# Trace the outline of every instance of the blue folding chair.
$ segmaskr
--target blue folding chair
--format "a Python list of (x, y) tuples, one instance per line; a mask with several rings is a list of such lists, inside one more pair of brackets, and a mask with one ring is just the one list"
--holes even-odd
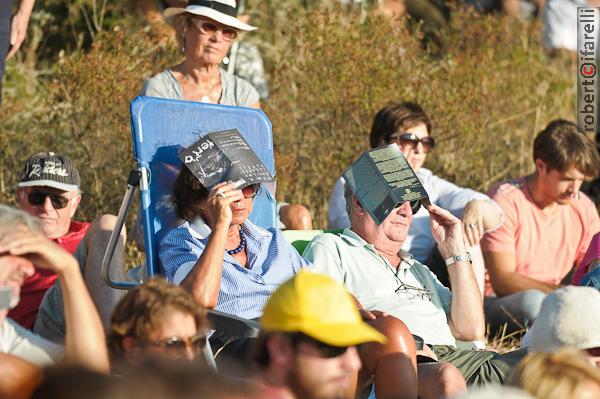
[[(158, 256), (158, 244), (161, 237), (178, 224), (171, 201), (172, 186), (181, 166), (178, 154), (180, 150), (189, 146), (208, 133), (221, 130), (237, 129), (271, 173), (275, 177), (274, 156), (271, 123), (262, 110), (256, 109), (162, 99), (150, 97), (136, 97), (130, 105), (132, 136), (137, 167), (129, 174), (126, 191), (118, 214), (116, 227), (112, 235), (102, 263), (104, 278), (109, 286), (119, 289), (131, 289), (141, 284), (143, 279), (139, 274), (151, 277), (162, 272)], [(109, 266), (121, 231), (138, 186), (140, 191), (141, 208), (140, 213), (143, 231), (146, 259), (144, 273), (139, 273), (135, 281), (112, 281)], [(252, 212), (249, 218), (254, 224), (264, 227), (277, 227), (276, 203), (270, 191), (262, 189), (255, 198)], [(216, 329), (224, 328), (240, 336), (255, 335), (258, 330), (251, 322), (215, 311), (209, 311), (209, 318)]]
[[(140, 188), (141, 209), (140, 213), (143, 229), (146, 258), (146, 275), (151, 276), (161, 273), (157, 250), (159, 240), (167, 232), (178, 224), (171, 201), (172, 186), (181, 166), (178, 153), (208, 133), (221, 130), (237, 129), (271, 173), (275, 176), (273, 145), (271, 123), (261, 110), (256, 109), (145, 97), (138, 97), (132, 101), (130, 109), (134, 155), (138, 167), (131, 172), (126, 195), (119, 211), (117, 231), (120, 231), (133, 198), (133, 193), (136, 187)], [(264, 227), (276, 227), (277, 221), (275, 201), (269, 190), (260, 190), (255, 199), (250, 219), (256, 225)], [(130, 289), (138, 283), (112, 281), (109, 272), (106, 277), (108, 284), (115, 288)], [(113, 248), (106, 254), (112, 257)]]

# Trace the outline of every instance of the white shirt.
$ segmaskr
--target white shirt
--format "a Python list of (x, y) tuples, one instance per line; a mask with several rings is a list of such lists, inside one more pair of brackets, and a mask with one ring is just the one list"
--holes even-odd
[(586, 6), (586, 0), (549, 0), (543, 9), (543, 42), (545, 47), (549, 49), (565, 49), (573, 51), (577, 51), (577, 8)]
[(386, 259), (379, 255), (373, 245), (368, 243), (351, 230), (345, 229), (340, 235), (330, 234), (322, 234), (313, 239), (304, 251), (303, 256), (313, 263), (315, 272), (325, 274), (345, 286), (348, 291), (353, 294), (365, 309), (385, 312), (403, 321), (412, 334), (420, 336), (427, 344), (455, 346), (456, 341), (450, 330), (446, 312), (450, 312), (452, 295), (448, 288), (444, 287), (430, 271), (434, 284), (445, 310), (439, 308), (423, 293), (428, 291), (411, 271), (415, 261), (406, 252), (398, 268), (391, 265)]
[(51, 365), (60, 360), (64, 357), (64, 347), (60, 345), (53, 343), (41, 337), (22, 327), (12, 320), (6, 317), (0, 324), (0, 352), (15, 356), (38, 366), (46, 366)]

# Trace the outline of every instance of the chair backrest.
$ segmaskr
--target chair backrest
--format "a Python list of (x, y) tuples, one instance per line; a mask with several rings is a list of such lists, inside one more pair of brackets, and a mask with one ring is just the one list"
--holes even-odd
[[(178, 157), (179, 151), (189, 146), (206, 134), (215, 131), (236, 128), (256, 153), (258, 157), (275, 177), (273, 142), (270, 121), (262, 111), (256, 109), (145, 97), (138, 97), (131, 102), (131, 124), (135, 158), (139, 167), (149, 174), (147, 188), (143, 179), (140, 188), (142, 225), (143, 223), (148, 275), (156, 274), (159, 270), (157, 247), (159, 240), (168, 231), (181, 222), (176, 218), (172, 204), (172, 185), (182, 165)], [(264, 227), (277, 227), (275, 200), (268, 190), (262, 189), (255, 199), (250, 220), (257, 225)]]

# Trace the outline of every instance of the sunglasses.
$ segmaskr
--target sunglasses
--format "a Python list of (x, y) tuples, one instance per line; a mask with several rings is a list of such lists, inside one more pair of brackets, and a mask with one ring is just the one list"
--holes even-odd
[(174, 336), (158, 342), (149, 342), (150, 345), (163, 348), (164, 349), (175, 354), (184, 354), (187, 350), (191, 350), (194, 354), (198, 354), (204, 349), (206, 342), (206, 336), (203, 332), (191, 337), (180, 337)]
[(41, 191), (32, 191), (27, 195), (27, 199), (30, 204), (34, 206), (42, 206), (45, 202), (46, 197), (50, 198), (52, 205), (55, 209), (62, 209), (66, 207), (70, 200), (71, 199), (59, 194)]
[(229, 27), (219, 28), (215, 23), (208, 21), (196, 18), (192, 18), (192, 21), (196, 27), (200, 30), (201, 33), (212, 36), (216, 34), (217, 31), (221, 31), (224, 41), (231, 41), (236, 39), (238, 35), (238, 31), (234, 29)]
[(301, 333), (298, 333), (291, 336), (292, 345), (297, 346), (301, 342), (307, 343), (316, 348), (321, 358), (326, 358), (330, 359), (338, 357), (343, 355), (348, 350), (349, 346), (335, 346), (327, 344), (306, 335)]
[(416, 148), (420, 142), (423, 147), (423, 151), (427, 153), (434, 148), (435, 144), (435, 140), (431, 136), (427, 136), (420, 138), (414, 134), (406, 132), (407, 133), (395, 133), (389, 136), (387, 142), (395, 142), (400, 145), (410, 145), (414, 148)]
[(590, 356), (596, 357), (600, 357), (600, 347), (597, 347), (593, 348), (585, 349), (585, 352)]
[(245, 198), (254, 198), (258, 192), (260, 186), (257, 184), (253, 184), (255, 185), (250, 185), (243, 188), (241, 190)]

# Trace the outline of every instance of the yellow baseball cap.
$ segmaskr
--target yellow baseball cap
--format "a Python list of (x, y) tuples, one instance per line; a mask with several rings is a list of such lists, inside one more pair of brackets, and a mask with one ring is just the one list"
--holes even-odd
[(360, 314), (350, 294), (342, 286), (326, 276), (305, 270), (301, 270), (295, 277), (280, 286), (271, 297), (265, 307), (261, 323), (263, 331), (284, 332), (300, 332), (328, 345), (339, 346), (351, 346), (367, 342), (374, 342), (385, 343), (387, 340), (385, 336), (361, 320)]

